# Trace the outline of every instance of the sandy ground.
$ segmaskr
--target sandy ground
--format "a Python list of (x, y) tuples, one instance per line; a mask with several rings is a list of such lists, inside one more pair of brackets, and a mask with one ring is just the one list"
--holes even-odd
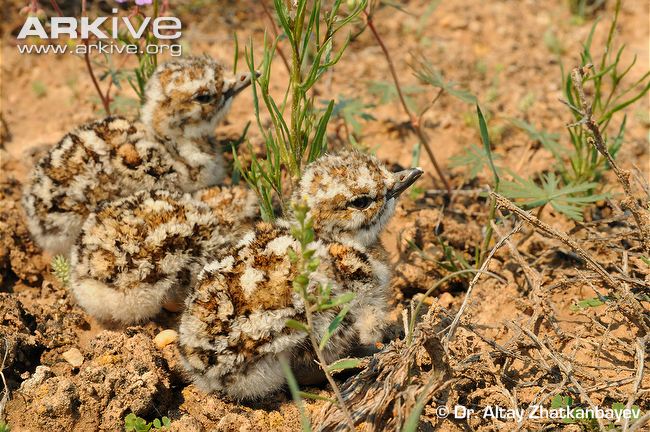
[[(31, 242), (23, 224), (18, 200), (20, 187), (36, 157), (75, 126), (104, 114), (80, 57), (18, 54), (14, 37), (22, 23), (16, 1), (3, 19), (0, 112), (8, 130), (0, 148), (0, 224), (2, 228), (0, 251), (0, 332), (12, 343), (4, 371), (11, 394), (4, 413), (13, 431), (62, 430), (118, 430), (129, 411), (148, 419), (167, 415), (173, 420), (172, 430), (299, 430), (298, 412), (287, 393), (253, 403), (240, 404), (202, 393), (188, 382), (179, 367), (174, 343), (159, 351), (151, 342), (157, 332), (176, 326), (177, 316), (169, 313), (143, 326), (126, 329), (106, 328), (76, 306), (69, 292), (51, 276), (48, 258)], [(427, 388), (434, 398), (425, 409), (420, 430), (514, 430), (517, 424), (492, 419), (442, 420), (435, 417), (435, 407), (443, 404), (525, 406), (563, 394), (579, 393), (561, 365), (570, 364), (593, 404), (609, 407), (632, 396), (644, 412), (650, 411), (650, 381), (645, 373), (637, 383), (639, 358), (647, 364), (648, 352), (637, 354), (642, 331), (618, 303), (575, 311), (575, 302), (594, 296), (592, 286), (607, 290), (572, 251), (555, 239), (535, 234), (526, 239), (528, 226), (512, 238), (525, 265), (504, 245), (488, 268), (501, 279), (483, 278), (476, 286), (463, 321), (444, 361), (449, 368), (447, 388)], [(560, 133), (562, 144), (569, 145), (565, 125), (573, 118), (561, 102), (560, 59), (566, 68), (574, 66), (594, 20), (575, 21), (564, 1), (518, 2), (460, 0), (441, 3), (433, 10), (428, 2), (405, 2), (406, 13), (384, 6), (374, 18), (405, 87), (422, 86), (412, 99), (424, 105), (436, 92), (419, 84), (409, 65), (422, 55), (453, 82), (475, 94), (488, 114), (495, 152), (503, 157), (501, 162), (525, 177), (548, 171), (552, 156), (508, 121), (513, 118), (524, 119), (539, 129)], [(395, 269), (392, 285), (396, 324), (404, 309), (447, 273), (440, 239), (470, 260), (487, 220), (487, 201), (475, 194), (463, 195), (448, 209), (434, 193), (404, 200), (382, 238)], [(359, 97), (376, 120), (363, 122), (358, 141), (392, 166), (411, 166), (416, 136), (403, 127), (407, 119), (395, 99), (385, 104), (369, 90), (373, 82), (390, 81), (387, 64), (368, 30), (352, 41), (342, 60), (316, 87), (317, 100)], [(243, 68), (243, 44), (252, 38), (257, 58), (268, 21), (258, 3), (196, 1), (172, 2), (172, 9), (184, 22), (182, 45), (186, 54), (208, 53), (232, 68), (235, 31), (240, 42), (239, 69)], [(542, 221), (571, 234), (606, 270), (646, 284), (645, 288), (628, 281), (625, 289), (649, 289), (650, 267), (644, 263), (632, 220), (622, 215), (615, 202), (600, 202), (585, 213), (587, 224), (578, 224), (547, 208)], [(473, 189), (489, 182), (488, 171), (469, 182), (461, 169), (449, 167), (449, 158), (480, 142), (474, 120), (474, 107), (445, 94), (423, 118), (436, 155), (455, 188)], [(617, 30), (618, 43), (626, 43), (625, 60), (638, 59), (629, 79), (639, 79), (648, 69), (650, 32), (647, 2), (624, 2)], [(627, 133), (618, 160), (625, 169), (638, 168), (641, 177), (650, 178), (648, 97), (627, 109)], [(443, 328), (463, 301), (469, 279), (455, 278), (436, 289), (427, 321)], [(250, 91), (239, 96), (226, 122), (216, 131), (219, 139), (237, 138), (248, 121), (255, 123)], [(402, 356), (413, 355), (412, 373), (416, 376), (402, 394), (420, 394), (435, 360), (423, 349), (414, 354), (396, 341), (393, 349)], [(614, 2), (608, 2), (593, 40), (599, 55)], [(273, 90), (280, 96), (288, 74), (279, 58), (275, 58)], [(539, 421), (523, 425), (531, 430), (563, 428), (577, 431), (578, 424)], [(334, 121), (328, 135), (333, 146), (348, 145), (340, 120)], [(113, 96), (124, 102), (135, 97), (125, 80)], [(72, 348), (83, 355), (82, 366), (73, 366), (62, 356)], [(119, 103), (115, 112), (135, 117), (137, 103)], [(314, 419), (327, 410), (324, 402), (307, 402)], [(431, 175), (418, 184), (425, 191), (442, 187)], [(613, 175), (605, 174), (605, 189), (619, 190)], [(429, 174), (435, 171), (423, 151), (419, 163)], [(261, 134), (252, 127), (248, 138), (259, 148)], [(559, 41), (560, 57), (550, 51), (552, 37)], [(559, 364), (537, 342), (559, 355)], [(124, 68), (134, 67), (133, 59), (125, 58)], [(539, 284), (530, 284), (531, 273), (539, 277)], [(391, 404), (387, 412), (398, 412), (399, 404)], [(325, 387), (308, 390), (329, 394)], [(639, 302), (647, 314), (650, 303)], [(393, 367), (379, 362), (377, 369)], [(520, 328), (532, 331), (537, 341)]]

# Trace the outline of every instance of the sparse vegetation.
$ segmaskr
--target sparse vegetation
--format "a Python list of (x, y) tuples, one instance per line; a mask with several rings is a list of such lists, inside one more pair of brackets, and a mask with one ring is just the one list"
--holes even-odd
[(47, 88), (45, 84), (41, 81), (40, 80), (36, 80), (32, 82), (32, 90), (36, 98), (42, 98), (46, 96), (47, 94)]
[[(582, 126), (582, 111), (577, 92), (568, 72), (565, 77), (562, 69), (565, 101), (573, 113), (575, 121), (568, 129), (569, 146), (561, 144), (561, 134), (541, 130), (523, 120), (513, 118), (510, 123), (526, 132), (531, 139), (539, 143), (552, 154), (555, 160), (554, 171), (531, 178), (522, 177), (506, 166), (496, 167), (502, 178), (501, 188), (504, 195), (514, 200), (527, 209), (538, 208), (539, 213), (547, 205), (570, 218), (581, 222), (583, 209), (590, 204), (608, 198), (608, 194), (595, 192), (603, 187), (598, 183), (607, 167), (606, 159), (591, 143), (592, 138)], [(622, 90), (624, 80), (636, 62), (636, 56), (627, 67), (620, 64), (624, 46), (614, 49), (614, 34), (620, 9), (620, 1), (617, 1), (613, 19), (609, 27), (607, 41), (596, 72), (585, 79), (585, 83), (593, 84), (594, 99), (592, 113), (601, 130), (605, 131), (618, 112), (642, 98), (650, 89), (650, 71)], [(469, 178), (473, 178), (484, 168), (489, 166), (489, 156), (485, 151), (480, 152), (470, 146), (468, 151), (452, 160), (455, 166), (467, 165)], [(611, 137), (603, 133), (610, 154), (615, 158), (623, 142), (627, 119), (625, 114), (620, 121), (617, 133)], [(583, 47), (582, 66), (593, 65), (592, 40), (598, 23), (595, 22)]]
[(161, 419), (157, 418), (152, 421), (153, 422), (148, 422), (144, 419), (139, 417), (133, 413), (129, 413), (124, 419), (124, 427), (126, 432), (148, 432), (152, 430), (168, 430), (171, 425), (171, 421), (168, 417), (164, 416)]
[[(310, 4), (305, 0), (290, 4), (275, 0), (274, 5), (276, 15), (284, 36), (288, 39), (291, 50), (290, 59), (290, 77), (282, 100), (275, 100), (270, 92), (272, 58), (276, 51), (280, 36), (271, 41), (265, 35), (263, 56), (259, 70), (260, 76), (254, 80), (253, 88), (254, 108), (259, 131), (263, 138), (266, 155), (260, 160), (253, 151), (250, 165), (244, 166), (235, 152), (236, 167), (258, 196), (264, 220), (273, 220), (276, 216), (275, 202), (279, 203), (281, 214), (288, 210), (288, 201), (305, 165), (319, 157), (327, 148), (326, 129), (334, 108), (334, 100), (330, 100), (324, 112), (315, 107), (314, 98), (310, 91), (323, 75), (341, 59), (349, 41), (349, 35), (339, 47), (335, 47), (336, 37), (347, 29), (347, 25), (359, 15), (365, 6), (365, 0), (358, 3), (343, 18), (339, 17), (342, 0), (337, 0), (327, 10), (320, 0)], [(252, 39), (246, 49), (246, 61), (252, 74), (258, 70), (253, 52)], [(260, 100), (271, 117), (272, 128), (268, 129), (262, 125)]]
[[(289, 257), (292, 262), (297, 265), (301, 272), (292, 281), (294, 291), (300, 295), (304, 303), (306, 323), (293, 320), (287, 321), (287, 326), (296, 330), (307, 333), (318, 362), (334, 392), (337, 402), (344, 413), (348, 427), (354, 431), (354, 421), (348, 411), (338, 386), (332, 376), (332, 372), (356, 367), (360, 361), (356, 359), (341, 359), (331, 364), (325, 360), (324, 351), (330, 339), (338, 330), (344, 318), (350, 310), (350, 303), (354, 298), (354, 293), (348, 293), (335, 297), (331, 296), (331, 286), (310, 282), (310, 276), (318, 267), (320, 263), (319, 258), (314, 256), (315, 250), (311, 248), (315, 237), (311, 219), (309, 219), (307, 213), (309, 209), (304, 203), (293, 203), (292, 210), (297, 223), (291, 230), (293, 237), (299, 241), (301, 249), (297, 251), (290, 251)], [(320, 341), (318, 340), (313, 328), (313, 314), (335, 308), (338, 312)], [(300, 392), (299, 397), (311, 397), (311, 394)], [(292, 376), (287, 374), (287, 378), (291, 385)]]
[[(181, 380), (172, 363), (173, 343), (163, 350), (138, 348), (174, 320), (171, 313), (129, 329), (107, 328), (85, 315), (70, 293), (70, 263), (64, 256), (43, 256), (29, 239), (20, 211), (20, 182), (40, 150), (74, 121), (111, 114), (135, 114), (154, 66), (168, 58), (144, 53), (137, 55), (31, 56), (27, 62), (12, 50), (23, 15), (15, 24), (3, 15), (6, 64), (2, 100), (0, 162), (0, 432), (48, 428), (68, 430), (74, 422), (133, 432), (189, 427), (270, 431), (286, 426), (304, 431), (360, 428), (401, 431), (517, 428), (521, 430), (642, 431), (650, 425), (648, 375), (650, 312), (650, 186), (647, 181), (650, 74), (647, 70), (647, 4), (618, 1), (580, 0), (508, 4), (473, 0), (406, 2), (387, 0), (226, 2), (217, 9), (208, 0), (133, 2), (82, 2), (72, 11), (66, 2), (29, 0), (26, 12), (46, 22), (50, 16), (108, 16), (103, 7), (113, 6), (137, 28), (146, 16), (178, 15), (183, 23), (183, 46), (194, 55), (209, 54), (238, 70), (260, 71), (252, 87), (239, 96), (226, 122), (216, 132), (215, 148), (225, 148), (231, 183), (254, 189), (266, 221), (295, 214), (291, 233), (300, 246), (288, 254), (298, 272), (291, 294), (305, 303), (306, 316), (286, 323), (286, 332), (302, 332), (328, 382), (314, 385), (296, 381), (289, 357), (280, 359), (289, 390), (251, 403), (229, 400)], [(382, 238), (390, 254), (392, 326), (373, 357), (325, 362), (324, 356), (349, 313), (354, 296), (334, 296), (329, 285), (315, 283), (314, 233), (305, 205), (292, 195), (306, 165), (325, 152), (343, 147), (377, 154), (392, 171), (420, 164), (428, 174), (406, 193)], [(98, 410), (85, 389), (97, 389), (129, 404)], [(486, 407), (497, 405), (524, 415), (522, 419), (485, 418)], [(526, 417), (538, 407), (570, 410), (574, 415), (540, 419)], [(313, 332), (313, 318), (326, 310), (333, 318), (325, 336)], [(595, 417), (588, 413), (596, 407), (618, 413), (634, 411), (628, 420)], [(70, 368), (61, 355), (76, 346), (82, 354), (84, 365)], [(121, 33), (117, 44), (158, 42), (147, 28), (142, 38), (134, 41)], [(470, 417), (453, 418), (456, 405), (477, 409)], [(127, 334), (136, 338), (135, 348), (112, 341)], [(95, 42), (90, 39), (64, 39), (69, 46)], [(153, 354), (142, 364), (121, 359)], [(107, 373), (124, 368), (117, 385)], [(159, 418), (146, 408), (153, 399)], [(24, 43), (49, 44), (35, 36)], [(448, 410), (449, 417), (438, 416), (440, 406)]]
[[(370, 121), (376, 121), (376, 118), (370, 112), (375, 106), (371, 104), (364, 103), (359, 97), (348, 98), (340, 96), (333, 107), (331, 114), (332, 120), (336, 119), (340, 122), (340, 126), (336, 126), (343, 129), (345, 133), (345, 140), (355, 148), (364, 149), (361, 139), (363, 131), (363, 123)], [(323, 101), (323, 104), (329, 108), (329, 101)]]
[(70, 280), (71, 270), (69, 261), (66, 257), (61, 255), (56, 255), (58, 256), (53, 257), (51, 263), (52, 273), (57, 280), (64, 286), (69, 286)]

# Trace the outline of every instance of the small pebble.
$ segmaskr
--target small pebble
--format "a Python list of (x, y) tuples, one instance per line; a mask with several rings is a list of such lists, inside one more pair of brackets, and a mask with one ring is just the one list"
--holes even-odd
[(178, 337), (178, 333), (175, 331), (170, 329), (166, 329), (157, 334), (153, 340), (154, 343), (158, 349), (162, 349), (166, 346), (177, 341)]
[(74, 367), (79, 367), (83, 364), (84, 358), (81, 352), (76, 348), (72, 348), (62, 354), (63, 358)]

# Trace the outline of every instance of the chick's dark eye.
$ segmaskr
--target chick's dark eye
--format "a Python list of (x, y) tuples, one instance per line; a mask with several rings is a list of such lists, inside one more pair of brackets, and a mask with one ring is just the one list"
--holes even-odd
[(205, 93), (203, 94), (199, 94), (195, 96), (194, 95), (194, 100), (199, 103), (206, 104), (211, 102), (215, 99), (215, 95), (213, 94)]
[(347, 204), (351, 207), (362, 210), (367, 208), (372, 204), (373, 200), (368, 196), (362, 196), (354, 199)]

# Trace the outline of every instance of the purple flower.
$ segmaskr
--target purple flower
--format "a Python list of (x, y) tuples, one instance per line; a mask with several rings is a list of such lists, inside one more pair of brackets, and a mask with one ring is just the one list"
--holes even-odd
[[(139, 6), (149, 5), (152, 4), (153, 0), (135, 0), (135, 4)], [(121, 3), (125, 3), (129, 0), (115, 0), (116, 2)]]

